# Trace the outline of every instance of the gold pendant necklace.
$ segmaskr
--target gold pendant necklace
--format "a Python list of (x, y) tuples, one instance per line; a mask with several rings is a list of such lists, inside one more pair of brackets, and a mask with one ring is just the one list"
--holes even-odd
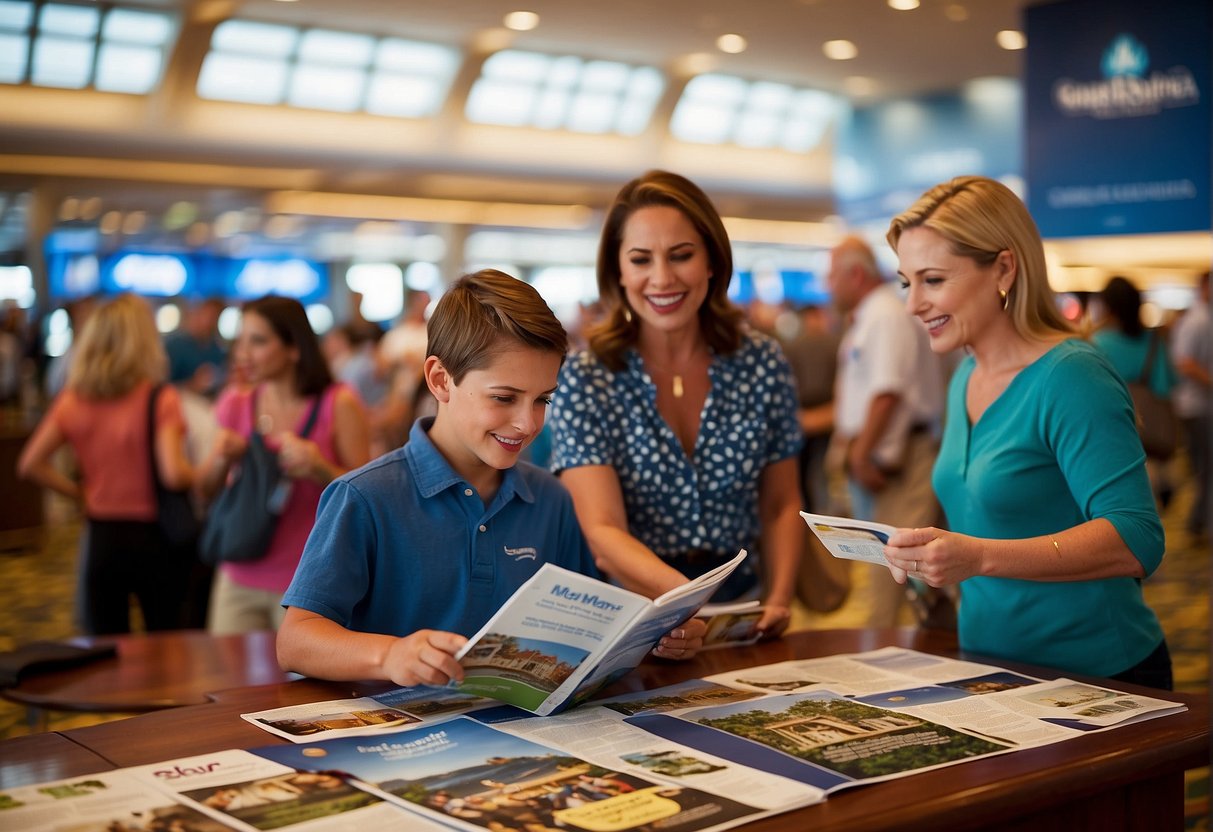
[(681, 375), (673, 375), (672, 388), (672, 393), (675, 398), (682, 398), (684, 394), (683, 380)]

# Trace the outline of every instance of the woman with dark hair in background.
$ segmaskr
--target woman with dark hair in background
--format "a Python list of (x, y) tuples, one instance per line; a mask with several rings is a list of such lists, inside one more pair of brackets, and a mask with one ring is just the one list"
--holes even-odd
[[(185, 427), (179, 396), (174, 386), (162, 387), (155, 404), (153, 436), (148, 437), (148, 401), (156, 383), (166, 379), (168, 361), (150, 309), (143, 299), (125, 293), (100, 306), (90, 317), (77, 342), (64, 387), (24, 448), (18, 464), (19, 475), (68, 497), (82, 500), (87, 523), (81, 575), (81, 626), (88, 635), (130, 632), (130, 594), (137, 596), (146, 630), (179, 629), (193, 549), (176, 549), (159, 530), (157, 498), (151, 476), (151, 465), (156, 464), (161, 481), (169, 490), (186, 490), (193, 484), (194, 472), (186, 454)], [(74, 451), (81, 478), (78, 482), (61, 473), (51, 461), (55, 451), (67, 443)]]
[[(1091, 341), (1107, 358), (1127, 384), (1147, 379), (1149, 388), (1161, 399), (1169, 399), (1176, 380), (1176, 374), (1169, 357), (1167, 344), (1162, 332), (1145, 328), (1140, 315), (1142, 302), (1140, 290), (1125, 277), (1113, 276), (1098, 296), (1106, 315), (1101, 327), (1092, 334)], [(1147, 467), (1154, 494), (1163, 508), (1169, 503), (1172, 490), (1166, 468), (1166, 460), (1147, 457)]]
[[(268, 447), (276, 451), (282, 472), (290, 482), (289, 493), (267, 551), (255, 561), (222, 564), (215, 579), (209, 614), (208, 628), (216, 635), (277, 628), (284, 613), (280, 600), (295, 571), (314, 520), (321, 492), (332, 479), (369, 461), (369, 431), (364, 406), (350, 387), (334, 383), (316, 336), (299, 301), (289, 298), (268, 296), (244, 304), (241, 331), (233, 351), (236, 368), (249, 386), (224, 390), (215, 404), (220, 433), (207, 461), (202, 465), (200, 489), (207, 498), (216, 494), (224, 484), (233, 465), (244, 455), (252, 430), (261, 433)], [(306, 438), (300, 436), (313, 407), (317, 408), (314, 426)]]
[(788, 626), (798, 564), (804, 545), (797, 458), (802, 440), (791, 369), (777, 342), (743, 326), (742, 313), (726, 296), (733, 271), (731, 245), (717, 211), (703, 191), (683, 176), (652, 170), (624, 186), (608, 212), (598, 252), (597, 280), (605, 318), (589, 332), (589, 350), (573, 355), (563, 367), (552, 413), (553, 466), (573, 496), (578, 517), (600, 569), (624, 587), (653, 598), (711, 569), (746, 548), (752, 555), (730, 576), (715, 600), (764, 597), (766, 607), (757, 629), (766, 636), (776, 636)]

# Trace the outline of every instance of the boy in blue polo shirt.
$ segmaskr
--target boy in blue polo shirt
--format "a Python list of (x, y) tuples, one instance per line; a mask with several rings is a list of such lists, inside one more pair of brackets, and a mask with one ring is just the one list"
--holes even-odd
[[(438, 402), (437, 416), (416, 421), (405, 445), (334, 481), (325, 491), (299, 567), (281, 603), (288, 608), (276, 642), (282, 669), (334, 680), (383, 679), (402, 685), (441, 685), (464, 676), (453, 655), (545, 561), (586, 574), (597, 574), (568, 495), (552, 474), (519, 460), (519, 454), (540, 432), (567, 348), (566, 332), (534, 288), (499, 271), (483, 270), (459, 279), (442, 297), (428, 323), (424, 380)], [(701, 642), (702, 624), (692, 621), (668, 634), (654, 653), (671, 659), (693, 654)]]

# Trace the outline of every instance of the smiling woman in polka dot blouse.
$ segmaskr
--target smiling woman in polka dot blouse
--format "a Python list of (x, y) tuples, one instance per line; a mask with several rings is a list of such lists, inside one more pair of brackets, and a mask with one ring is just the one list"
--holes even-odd
[(776, 342), (744, 326), (741, 311), (726, 299), (733, 269), (731, 247), (718, 213), (700, 188), (677, 174), (653, 170), (624, 186), (608, 213), (598, 254), (598, 285), (605, 316), (589, 333), (590, 349), (572, 356), (563, 367), (550, 421), (553, 431), (553, 467), (572, 494), (578, 517), (600, 568), (619, 584), (652, 598), (716, 566), (745, 547), (751, 554), (713, 600), (763, 597), (766, 610), (758, 628), (770, 638), (787, 627), (804, 532), (800, 516), (797, 457), (802, 436), (796, 417), (796, 397), (791, 370)]

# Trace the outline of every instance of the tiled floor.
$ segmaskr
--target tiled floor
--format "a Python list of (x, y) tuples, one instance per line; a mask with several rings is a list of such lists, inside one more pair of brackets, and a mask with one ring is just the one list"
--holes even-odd
[[(79, 520), (73, 508), (61, 499), (47, 498), (47, 523), (42, 532), (40, 546), (0, 552), (0, 652), (33, 641), (58, 639), (76, 634), (72, 619)], [(1163, 518), (1169, 547), (1161, 569), (1145, 583), (1146, 596), (1163, 621), (1174, 662), (1176, 688), (1188, 692), (1208, 692), (1209, 684), (1210, 553), (1208, 540), (1193, 541), (1182, 531), (1182, 521), (1193, 489), (1181, 486)], [(49, 713), (45, 723), (30, 718), (22, 707), (0, 700), (0, 738), (26, 734), (44, 728), (61, 730), (124, 716), (115, 714)], [(862, 607), (855, 594), (835, 613), (820, 614), (801, 609), (794, 615), (794, 628), (830, 628), (862, 626)], [(1188, 774), (1188, 830), (1210, 829), (1208, 774), (1207, 769)], [(907, 610), (904, 623), (913, 623)]]

